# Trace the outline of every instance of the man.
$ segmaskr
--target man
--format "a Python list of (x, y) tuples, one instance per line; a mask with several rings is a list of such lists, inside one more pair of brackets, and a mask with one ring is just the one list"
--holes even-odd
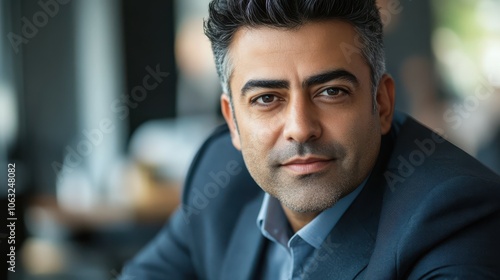
[(124, 269), (123, 277), (133, 279), (466, 279), (500, 279), (500, 178), (468, 155), (408, 117), (394, 113), (394, 81), (384, 71), (382, 25), (375, 1), (291, 0), (214, 0), (210, 5), (210, 15), (205, 25), (206, 34), (211, 41), (224, 92), (221, 99), (222, 110), (230, 131), (221, 127), (205, 144), (195, 159), (188, 176), (182, 206), (158, 237)]

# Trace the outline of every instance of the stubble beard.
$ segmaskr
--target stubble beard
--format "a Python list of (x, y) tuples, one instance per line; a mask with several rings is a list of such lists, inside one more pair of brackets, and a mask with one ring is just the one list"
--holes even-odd
[(284, 206), (297, 213), (311, 213), (324, 211), (336, 204), (339, 200), (347, 195), (355, 189), (359, 184), (350, 181), (346, 176), (328, 176), (328, 174), (312, 174), (290, 177), (277, 171), (278, 174), (272, 178), (266, 186), (260, 186), (272, 196), (276, 197)]
[[(347, 153), (346, 149), (337, 143), (330, 142), (329, 144), (315, 143), (310, 143), (289, 145), (285, 148), (274, 150), (269, 153), (264, 163), (255, 153), (243, 154), (249, 171), (256, 182), (263, 190), (279, 200), (284, 206), (295, 212), (304, 213), (320, 212), (331, 207), (342, 198), (354, 190), (361, 182), (357, 182), (359, 178), (354, 177), (347, 166), (341, 166), (349, 163), (345, 162)], [(333, 160), (332, 165), (329, 169), (321, 172), (303, 175), (298, 175), (290, 174), (281, 163), (286, 161), (295, 156), (303, 156), (309, 154), (319, 155)]]

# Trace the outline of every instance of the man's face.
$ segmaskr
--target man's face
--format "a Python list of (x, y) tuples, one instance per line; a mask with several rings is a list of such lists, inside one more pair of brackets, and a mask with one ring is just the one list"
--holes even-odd
[(230, 55), (234, 67), (230, 83), (234, 108), (233, 113), (227, 96), (223, 95), (222, 104), (223, 113), (231, 129), (233, 144), (241, 150), (248, 170), (259, 186), (265, 191), (279, 199), (284, 206), (295, 212), (318, 212), (330, 207), (339, 199), (353, 191), (369, 174), (374, 165), (380, 147), (381, 135), (389, 132), (392, 115), (392, 101), (387, 93), (387, 86), (392, 90), (392, 80), (385, 76), (379, 88), (376, 103), (380, 110), (374, 111), (369, 67), (359, 51), (355, 30), (350, 24), (339, 21), (326, 21), (306, 24), (298, 29), (289, 30), (264, 27), (252, 28), (243, 28), (237, 31), (230, 47)]

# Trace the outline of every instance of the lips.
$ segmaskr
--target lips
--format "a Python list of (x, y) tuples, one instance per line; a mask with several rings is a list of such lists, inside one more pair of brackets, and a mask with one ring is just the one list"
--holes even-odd
[(330, 159), (318, 157), (307, 157), (303, 158), (294, 158), (280, 165), (287, 170), (295, 174), (299, 175), (303, 175), (317, 173), (325, 170), (329, 168), (333, 161), (333, 159)]

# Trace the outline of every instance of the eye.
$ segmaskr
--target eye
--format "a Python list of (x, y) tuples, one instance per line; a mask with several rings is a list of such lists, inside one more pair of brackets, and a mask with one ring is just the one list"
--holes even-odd
[(335, 97), (339, 97), (344, 95), (348, 95), (348, 92), (345, 90), (341, 88), (327, 88), (319, 93), (319, 95), (326, 96)]
[(273, 95), (269, 94), (264, 94), (266, 95), (262, 95), (251, 100), (251, 103), (254, 104), (263, 105), (265, 106), (270, 104), (276, 101), (277, 97)]

